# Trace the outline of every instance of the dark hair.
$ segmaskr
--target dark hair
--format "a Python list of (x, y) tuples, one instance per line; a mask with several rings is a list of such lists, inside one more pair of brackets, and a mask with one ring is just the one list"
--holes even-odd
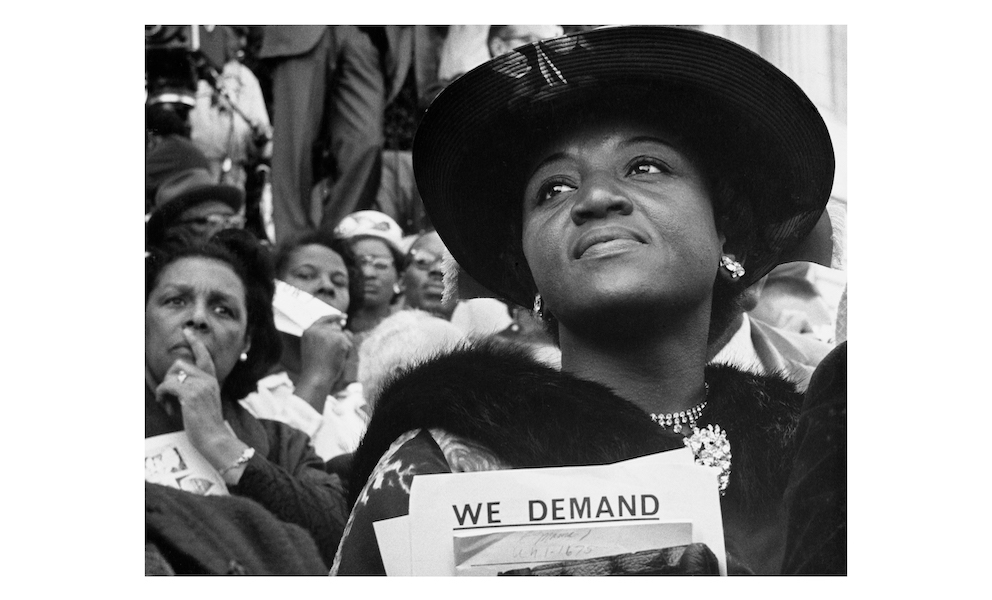
[(279, 359), (283, 348), (273, 320), (272, 300), (274, 293), (274, 272), (268, 251), (253, 235), (243, 230), (230, 229), (219, 232), (205, 242), (182, 243), (178, 238), (173, 244), (152, 249), (146, 257), (146, 303), (165, 268), (176, 261), (186, 258), (207, 258), (222, 262), (229, 266), (242, 282), (246, 290), (247, 332), (251, 340), (251, 346), (247, 353), (247, 360), (237, 363), (222, 385), (221, 396), (224, 401), (237, 401), (257, 389), (257, 381), (266, 375)]
[(319, 245), (327, 248), (341, 256), (348, 274), (349, 305), (346, 311), (350, 324), (353, 316), (364, 306), (364, 287), (362, 283), (362, 274), (351, 246), (344, 240), (338, 239), (330, 232), (319, 230), (314, 232), (303, 235), (280, 244), (275, 253), (274, 263), (276, 276), (282, 279), (286, 273), (289, 262), (296, 250), (307, 245)]

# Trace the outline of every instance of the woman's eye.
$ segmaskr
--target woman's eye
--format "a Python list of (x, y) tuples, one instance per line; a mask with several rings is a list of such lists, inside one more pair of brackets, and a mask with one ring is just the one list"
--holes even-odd
[(298, 279), (306, 281), (310, 280), (314, 278), (314, 274), (307, 272), (298, 272), (293, 275)]
[(234, 311), (227, 307), (222, 305), (220, 306), (216, 306), (214, 310), (217, 314), (228, 317), (234, 317)]
[(658, 174), (668, 171), (660, 165), (653, 162), (641, 161), (632, 165), (629, 171), (630, 175), (639, 174)]
[(574, 190), (573, 186), (564, 183), (558, 182), (556, 183), (548, 183), (540, 188), (537, 199), (539, 205), (551, 199), (560, 194)]
[(333, 284), (338, 287), (344, 287), (344, 288), (348, 287), (349, 283), (347, 279), (343, 278), (335, 278), (331, 280)]
[(165, 305), (176, 306), (182, 306), (185, 302), (182, 297), (172, 297), (166, 299), (164, 303)]

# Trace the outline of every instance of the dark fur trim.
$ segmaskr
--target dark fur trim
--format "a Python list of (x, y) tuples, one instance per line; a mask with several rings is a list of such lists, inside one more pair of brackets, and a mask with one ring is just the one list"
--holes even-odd
[(709, 365), (705, 376), (709, 386), (709, 404), (702, 416), (699, 427), (712, 423), (726, 430), (731, 445), (732, 461), (730, 480), (726, 499), (739, 501), (743, 506), (753, 506), (767, 502), (778, 502), (784, 493), (795, 452), (795, 435), (803, 397), (794, 384), (780, 376), (766, 376), (749, 373), (727, 365)]
[[(661, 430), (644, 411), (620, 397), (605, 386), (554, 370), (534, 360), (526, 350), (503, 342), (489, 340), (433, 359), (394, 378), (382, 392), (365, 435), (355, 454), (350, 500), (352, 504), (383, 453), (402, 433), (419, 428), (439, 428), (482, 444), (503, 461), (515, 467), (530, 467), (605, 464), (684, 446), (681, 437)], [(783, 485), (743, 484), (741, 479), (766, 478), (760, 466), (783, 463), (785, 446), (776, 436), (792, 434), (795, 419), (770, 418), (763, 413), (781, 411), (789, 402), (780, 398), (788, 382), (748, 375), (729, 368), (713, 368), (714, 379), (710, 384), (710, 406), (703, 415), (726, 428), (732, 444), (733, 466), (730, 488), (738, 487), (746, 499), (766, 489), (785, 489)]]

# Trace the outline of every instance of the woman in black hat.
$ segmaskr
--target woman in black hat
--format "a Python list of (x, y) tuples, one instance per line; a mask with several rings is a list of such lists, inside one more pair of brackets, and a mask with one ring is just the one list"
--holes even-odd
[(512, 352), (486, 345), (436, 360), (397, 379), (382, 395), (354, 464), (352, 500), (356, 505), (335, 563), (339, 574), (381, 570), (375, 543), (358, 534), (379, 519), (405, 513), (404, 492), (414, 474), (481, 469), (604, 463), (681, 445), (709, 448), (721, 473), (723, 519), (730, 572), (779, 573), (783, 562), (787, 513), (783, 499), (795, 452), (794, 433), (803, 397), (790, 381), (707, 364), (707, 343), (718, 337), (738, 311), (738, 298), (814, 227), (829, 198), (834, 169), (833, 149), (822, 118), (798, 86), (765, 60), (728, 40), (691, 30), (662, 27), (627, 27), (596, 30), (521, 47), (464, 75), (438, 96), (420, 126), (413, 153), (417, 182), (431, 219), (459, 266), (503, 299), (533, 308), (546, 320), (562, 351), (562, 373), (528, 364)]

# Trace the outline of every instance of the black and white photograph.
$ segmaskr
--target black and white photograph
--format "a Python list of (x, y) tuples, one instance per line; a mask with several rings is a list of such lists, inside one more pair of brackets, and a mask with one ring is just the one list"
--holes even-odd
[[(865, 3), (570, 6), (509, 1), (496, 6), (175, 2), (145, 6), (39, 5), (19, 15), (7, 36), (7, 173), (8, 388), (10, 481), (7, 538), (15, 580), (60, 595), (92, 589), (115, 596), (214, 595), (212, 584), (151, 576), (262, 575), (236, 593), (257, 596), (291, 593), (505, 597), (549, 592), (511, 577), (584, 577), (551, 592), (586, 597), (663, 594), (657, 579), (604, 580), (600, 576), (758, 576), (761, 596), (959, 595), (981, 589), (984, 531), (984, 347), (985, 166), (989, 131), (983, 21), (964, 5), (871, 8)], [(138, 486), (137, 431), (138, 360), (144, 363), (145, 483)], [(665, 579), (677, 594), (741, 592), (703, 589), (698, 579)], [(144, 326), (133, 298), (140, 277), (145, 283)], [(67, 560), (50, 576), (55, 543)], [(849, 322), (861, 340), (847, 356)]]
[(247, 518), (238, 543), (204, 536), (197, 520), (168, 518), (171, 510), (229, 519), (242, 505), (203, 497), (146, 482), (146, 575), (215, 573), (437, 576), (847, 574), (846, 191), (847, 27), (843, 25), (146, 25), (145, 446), (159, 448), (161, 436), (182, 435), (224, 481), (231, 496), (252, 500), (256, 519), (294, 542), (293, 562), (275, 551)]

